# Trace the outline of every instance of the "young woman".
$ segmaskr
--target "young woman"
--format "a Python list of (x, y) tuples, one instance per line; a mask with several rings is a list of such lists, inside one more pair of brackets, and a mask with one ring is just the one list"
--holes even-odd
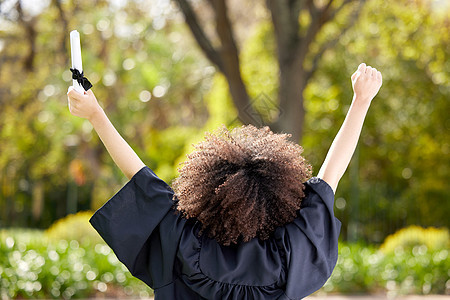
[(341, 224), (333, 214), (334, 194), (354, 152), (368, 108), (382, 85), (381, 72), (362, 63), (351, 77), (354, 94), (352, 103), (342, 126), (335, 139), (317, 176), (310, 179), (312, 170), (301, 155), (302, 148), (288, 140), (288, 134), (273, 134), (268, 128), (258, 129), (252, 126), (245, 126), (229, 131), (225, 128), (207, 136), (188, 157), (174, 183), (175, 192), (146, 166), (115, 129), (98, 103), (92, 91), (80, 94), (69, 88), (68, 94), (69, 108), (72, 114), (89, 120), (115, 162), (130, 181), (92, 216), (91, 223), (133, 275), (145, 282), (155, 290), (155, 299), (300, 299), (321, 288), (331, 274), (337, 261), (338, 239)]

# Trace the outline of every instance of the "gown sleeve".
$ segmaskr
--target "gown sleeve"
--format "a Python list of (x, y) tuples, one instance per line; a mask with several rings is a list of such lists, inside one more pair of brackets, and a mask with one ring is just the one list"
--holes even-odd
[(116, 194), (94, 214), (90, 221), (92, 225), (113, 250), (120, 261), (128, 268), (132, 275), (140, 279), (154, 289), (169, 284), (173, 281), (173, 270), (179, 237), (182, 231), (183, 221), (173, 208), (174, 202), (172, 189), (152, 171), (148, 167), (144, 167)]
[(334, 201), (334, 194), (331, 188), (326, 182), (321, 179), (314, 177), (305, 184), (305, 190), (306, 196), (303, 201), (297, 217), (294, 221), (286, 226), (284, 245), (286, 254), (287, 268), (286, 288), (285, 293), (288, 299), (301, 299), (321, 288), (330, 276), (336, 264), (338, 255), (338, 237), (340, 232), (341, 222), (334, 215), (333, 209)]

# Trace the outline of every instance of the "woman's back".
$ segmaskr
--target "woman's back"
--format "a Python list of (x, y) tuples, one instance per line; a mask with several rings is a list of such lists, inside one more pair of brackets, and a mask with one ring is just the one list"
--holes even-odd
[(321, 179), (313, 178), (305, 184), (305, 196), (302, 206), (293, 222), (277, 228), (272, 236), (265, 240), (254, 238), (249, 241), (225, 246), (210, 238), (205, 234), (200, 234), (201, 224), (194, 219), (185, 219), (174, 207), (173, 192), (167, 184), (156, 176), (150, 169), (144, 167), (106, 204), (92, 217), (91, 222), (120, 259), (134, 275), (142, 280), (155, 290), (155, 299), (300, 299), (320, 288), (331, 274), (337, 259), (337, 241), (341, 223), (334, 217), (333, 210), (334, 195), (330, 187)]

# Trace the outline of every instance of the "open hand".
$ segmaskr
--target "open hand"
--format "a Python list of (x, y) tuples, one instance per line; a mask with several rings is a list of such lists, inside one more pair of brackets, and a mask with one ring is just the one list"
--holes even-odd
[(91, 89), (87, 91), (82, 94), (75, 91), (72, 86), (70, 86), (67, 93), (68, 97), (68, 103), (69, 109), (72, 115), (91, 120), (93, 116), (97, 113), (102, 110), (94, 94)]
[(356, 72), (351, 76), (353, 90), (355, 95), (355, 99), (358, 99), (358, 101), (362, 101), (369, 102), (375, 97), (379, 90), (382, 84), (382, 77), (381, 72), (376, 69), (366, 65), (365, 63), (361, 63), (358, 68)]

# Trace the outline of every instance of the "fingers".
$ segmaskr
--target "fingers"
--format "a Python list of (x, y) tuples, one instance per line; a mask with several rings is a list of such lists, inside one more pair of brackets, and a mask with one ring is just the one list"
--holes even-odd
[(76, 101), (82, 101), (87, 99), (89, 97), (87, 96), (93, 95), (93, 92), (90, 90), (86, 92), (86, 91), (82, 94), (76, 91), (73, 87), (69, 87), (67, 94), (70, 99)]
[(366, 68), (366, 64), (365, 63), (361, 63), (358, 67), (358, 70), (356, 70), (362, 73), (365, 73)]
[(73, 89), (73, 87), (69, 87), (69, 92), (68, 90), (67, 94), (70, 99), (76, 100), (80, 100), (82, 95)]
[(69, 110), (72, 115), (78, 116), (78, 109), (82, 102), (80, 102), (84, 99), (82, 98), (87, 96), (81, 94), (74, 89), (73, 86), (69, 86), (67, 94), (68, 98), (68, 104)]
[(382, 75), (380, 71), (378, 71), (376, 76), (378, 80), (382, 81), (380, 80), (382, 80)]
[(358, 67), (356, 71), (352, 74), (351, 79), (352, 81), (356, 79), (357, 78), (359, 74), (363, 74), (364, 73), (366, 69), (366, 65), (365, 63), (361, 63)]
[(377, 70), (377, 69), (370, 66), (368, 66), (364, 63), (361, 63), (358, 67), (357, 71), (351, 76), (351, 79), (354, 80), (357, 76), (359, 74), (363, 74), (369, 77), (372, 77), (378, 79), (382, 79), (382, 77), (381, 72)]
[(89, 91), (85, 91), (85, 95), (91, 96), (95, 96), (94, 95), (92, 91), (92, 89), (87, 90)]
[(375, 79), (380, 80), (382, 79), (382, 76), (380, 71), (379, 71), (375, 68), (368, 66), (366, 70), (366, 74), (370, 76)]
[(376, 77), (377, 76), (377, 72), (378, 72), (376, 68), (373, 68), (372, 71), (372, 77)]
[(69, 111), (72, 111), (71, 98), (69, 94), (73, 91), (73, 86), (69, 86), (68, 89), (67, 96)]

